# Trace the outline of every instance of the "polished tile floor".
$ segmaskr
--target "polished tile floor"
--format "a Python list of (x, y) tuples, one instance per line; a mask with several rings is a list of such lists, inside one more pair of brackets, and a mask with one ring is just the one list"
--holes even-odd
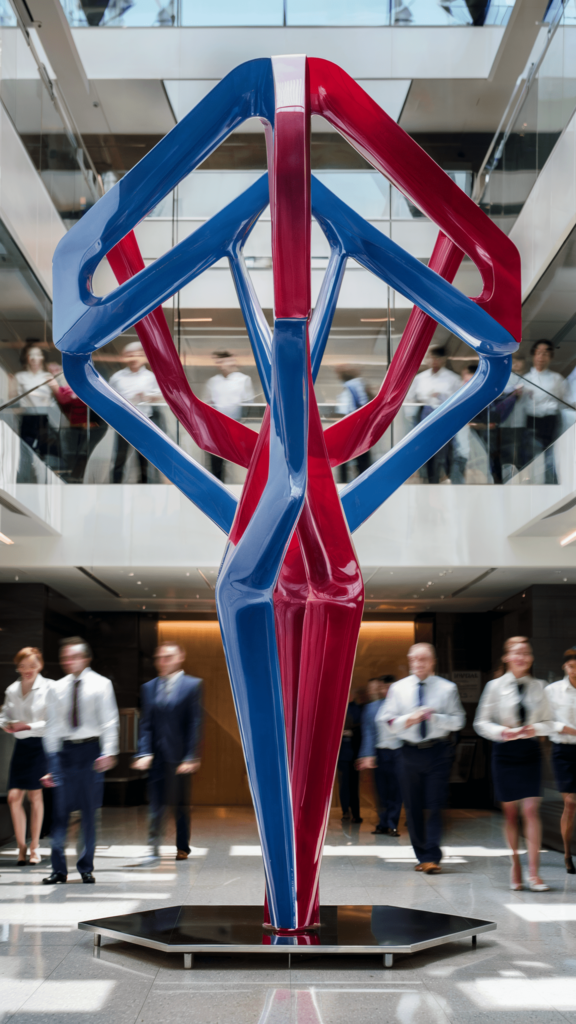
[(103, 939), (99, 957), (93, 955), (92, 935), (77, 930), (77, 921), (179, 903), (216, 904), (261, 903), (263, 892), (263, 873), (253, 815), (246, 808), (198, 809), (193, 817), (193, 857), (176, 864), (172, 847), (166, 845), (161, 862), (145, 864), (145, 809), (104, 809), (96, 861), (97, 885), (83, 886), (74, 869), (74, 829), (69, 836), (69, 884), (52, 889), (40, 884), (50, 865), (17, 869), (14, 849), (0, 849), (0, 1019), (15, 1024), (92, 1024), (325, 1024), (389, 1022), (400, 1024), (494, 1021), (511, 1024), (576, 1021), (576, 876), (567, 876), (558, 852), (543, 853), (542, 875), (554, 888), (546, 894), (509, 892), (509, 862), (501, 834), (501, 816), (484, 812), (453, 811), (446, 817), (444, 874), (430, 878), (413, 872), (414, 858), (403, 826), (401, 839), (372, 836), (368, 819), (358, 828), (333, 817), (327, 838), (321, 885), (322, 903), (385, 903), (496, 920), (498, 931), (479, 937), (476, 951), (466, 940), (410, 957), (396, 956), (393, 970), (383, 970), (381, 957), (318, 958), (293, 955), (291, 971), (286, 958), (198, 956), (193, 971), (184, 971), (182, 958)]

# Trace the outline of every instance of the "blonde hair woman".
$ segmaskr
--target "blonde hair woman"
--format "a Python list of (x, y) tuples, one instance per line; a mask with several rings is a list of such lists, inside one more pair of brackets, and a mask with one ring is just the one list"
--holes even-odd
[(526, 640), (512, 645), (505, 645), (502, 659), (507, 668), (505, 674), (488, 682), (482, 694), (473, 726), (482, 737), (493, 741), (492, 764), (495, 795), (502, 805), (505, 836), (512, 853), (511, 890), (516, 891), (523, 889), (521, 865), (518, 852), (519, 838), (519, 816), (522, 815), (528, 852), (529, 870), (528, 888), (535, 892), (547, 891), (549, 887), (543, 883), (539, 875), (539, 858), (541, 838), (540, 806), (541, 764), (541, 748), (537, 737), (549, 734), (553, 725), (544, 682), (532, 676), (533, 652), (530, 644)]
[(7, 688), (0, 716), (0, 727), (6, 732), (15, 736), (16, 741), (10, 765), (8, 788), (8, 800), (18, 848), (18, 865), (25, 865), (27, 848), (26, 839), (27, 821), (22, 802), (27, 791), (31, 808), (31, 819), (30, 864), (40, 864), (41, 858), (38, 848), (44, 812), (42, 786), (40, 780), (47, 770), (42, 738), (46, 721), (46, 706), (50, 682), (40, 674), (44, 664), (41, 652), (37, 647), (25, 647), (18, 652), (13, 660), (21, 678)]

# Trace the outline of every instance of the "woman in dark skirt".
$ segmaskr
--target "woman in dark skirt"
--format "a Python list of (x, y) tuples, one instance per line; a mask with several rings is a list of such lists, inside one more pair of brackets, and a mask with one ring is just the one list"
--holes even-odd
[(540, 812), (541, 752), (538, 737), (548, 735), (553, 727), (552, 717), (545, 691), (545, 684), (531, 675), (533, 656), (531, 645), (525, 641), (509, 647), (505, 645), (503, 656), (507, 671), (504, 675), (488, 682), (482, 694), (474, 723), (475, 730), (483, 737), (493, 741), (492, 766), (496, 798), (501, 802), (505, 820), (505, 835), (512, 852), (511, 890), (517, 891), (523, 889), (521, 865), (518, 852), (519, 838), (519, 814), (522, 814), (528, 854), (529, 869), (528, 888), (535, 892), (548, 891), (549, 887), (543, 883), (538, 873), (541, 838)]
[(550, 734), (552, 742), (552, 764), (557, 786), (563, 797), (564, 807), (560, 825), (564, 848), (564, 856), (567, 873), (576, 875), (576, 871), (571, 854), (571, 843), (576, 813), (576, 648), (571, 648), (564, 653), (565, 662), (563, 668), (566, 674), (564, 679), (549, 685), (545, 690), (554, 721), (554, 730)]
[(34, 646), (21, 649), (13, 659), (21, 678), (7, 688), (0, 718), (0, 726), (8, 733), (15, 735), (16, 740), (11, 761), (8, 786), (8, 800), (18, 848), (18, 865), (26, 865), (26, 832), (27, 824), (23, 801), (26, 791), (31, 807), (31, 819), (30, 864), (40, 864), (41, 858), (38, 847), (44, 812), (42, 787), (40, 780), (47, 770), (42, 738), (46, 721), (46, 707), (50, 682), (42, 677), (43, 659), (40, 650)]

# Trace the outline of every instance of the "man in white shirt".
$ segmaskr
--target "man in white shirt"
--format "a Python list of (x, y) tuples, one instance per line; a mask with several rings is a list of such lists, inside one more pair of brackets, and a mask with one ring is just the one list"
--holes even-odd
[(569, 403), (570, 389), (564, 376), (549, 369), (554, 353), (554, 348), (550, 340), (542, 339), (535, 342), (531, 347), (532, 367), (524, 377), (524, 401), (527, 415), (526, 419), (527, 437), (530, 461), (545, 451), (545, 484), (557, 483), (552, 445), (558, 434), (559, 415), (564, 403)]
[[(336, 367), (336, 373), (343, 384), (343, 390), (338, 396), (336, 404), (337, 411), (341, 416), (346, 416), (367, 404), (369, 399), (365, 384), (362, 378), (357, 376), (353, 367), (346, 365)], [(370, 451), (362, 453), (354, 459), (340, 465), (339, 470), (339, 483), (347, 483), (350, 478), (350, 468), (355, 462), (358, 476), (371, 465)]]
[[(414, 403), (420, 407), (417, 411), (416, 423), (424, 419), (462, 386), (461, 377), (446, 368), (446, 360), (447, 354), (444, 348), (439, 347), (431, 351), (431, 366), (417, 375), (412, 384), (406, 397), (406, 403)], [(442, 475), (450, 475), (450, 469), (452, 449), (450, 441), (423, 466), (420, 472), (429, 483), (439, 483)]]
[[(433, 874), (440, 873), (442, 810), (446, 806), (448, 780), (453, 760), (452, 734), (463, 728), (466, 719), (455, 684), (443, 678), (433, 674), (436, 662), (436, 651), (430, 643), (419, 643), (410, 648), (408, 658), (411, 675), (393, 684), (387, 699), (379, 714), (387, 721), (391, 731), (404, 742), (399, 756), (400, 776), (410, 838), (418, 861), (415, 870)], [(429, 812), (426, 822), (425, 809)]]
[[(212, 354), (219, 372), (208, 380), (205, 388), (204, 401), (226, 415), (236, 420), (240, 420), (242, 412), (242, 405), (254, 401), (254, 389), (250, 377), (239, 371), (233, 355), (227, 350), (217, 351)], [(210, 454), (210, 470), (220, 480), (224, 480), (224, 473), (225, 461), (220, 457)]]
[[(112, 388), (149, 418), (153, 417), (153, 405), (162, 399), (162, 395), (154, 374), (146, 365), (147, 359), (140, 341), (135, 341), (126, 345), (123, 350), (122, 359), (126, 366), (112, 375), (109, 382)], [(122, 483), (125, 464), (132, 447), (121, 435), (117, 435), (116, 453), (113, 471), (113, 483)], [(146, 484), (148, 475), (148, 461), (137, 451), (137, 457), (140, 465), (141, 481)]]
[(52, 686), (49, 693), (44, 741), (50, 772), (42, 781), (44, 785), (54, 789), (54, 803), (52, 833), (52, 875), (42, 880), (45, 885), (67, 882), (67, 866), (64, 848), (69, 816), (73, 810), (81, 810), (84, 848), (76, 864), (84, 883), (94, 883), (93, 867), (96, 839), (95, 816), (102, 803), (104, 780), (103, 773), (114, 766), (118, 750), (119, 714), (111, 681), (89, 669), (92, 653), (88, 644), (80, 636), (63, 640), (60, 647), (60, 663), (69, 674)]

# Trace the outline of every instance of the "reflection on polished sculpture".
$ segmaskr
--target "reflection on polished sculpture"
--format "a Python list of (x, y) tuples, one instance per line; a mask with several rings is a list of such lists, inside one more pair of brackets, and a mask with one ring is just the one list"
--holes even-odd
[[(320, 865), (337, 758), (363, 608), (363, 581), (351, 535), (385, 499), (503, 390), (520, 334), (520, 263), (515, 246), (380, 107), (344, 71), (328, 61), (296, 55), (254, 60), (237, 67), (69, 231), (58, 247), (54, 262), (54, 328), (66, 378), (76, 393), (182, 490), (229, 538), (216, 589), (217, 608), (261, 840), (266, 880), (267, 910), (272, 928), (279, 936), (305, 931), (318, 923)], [(192, 393), (166, 323), (161, 303), (224, 256), (229, 261), (268, 406), (259, 434), (204, 404)], [(323, 431), (313, 386), (320, 366), (348, 256), (415, 303), (403, 336), (377, 398)], [(269, 172), (206, 224), (145, 268), (132, 228), (248, 117), (259, 117), (266, 126)], [(321, 115), (441, 229), (428, 266), (424, 266), (356, 214), (310, 175), (310, 114)], [(394, 418), (420, 365), (438, 322), (475, 349), (481, 362), (473, 378), (388, 453), (338, 494), (331, 470), (374, 446)], [(201, 449), (249, 469), (240, 501), (108, 385), (95, 370), (90, 354), (134, 325), (169, 407)], [(271, 208), (275, 312), (274, 332), (269, 330), (243, 261), (243, 248), (250, 231), (269, 203)], [(310, 290), (310, 237), (312, 213), (330, 242), (331, 257), (313, 315)], [(464, 254), (474, 261), (484, 282), (481, 296), (471, 300), (451, 285)], [(104, 298), (95, 297), (90, 284), (97, 266), (106, 254), (120, 286)]]

